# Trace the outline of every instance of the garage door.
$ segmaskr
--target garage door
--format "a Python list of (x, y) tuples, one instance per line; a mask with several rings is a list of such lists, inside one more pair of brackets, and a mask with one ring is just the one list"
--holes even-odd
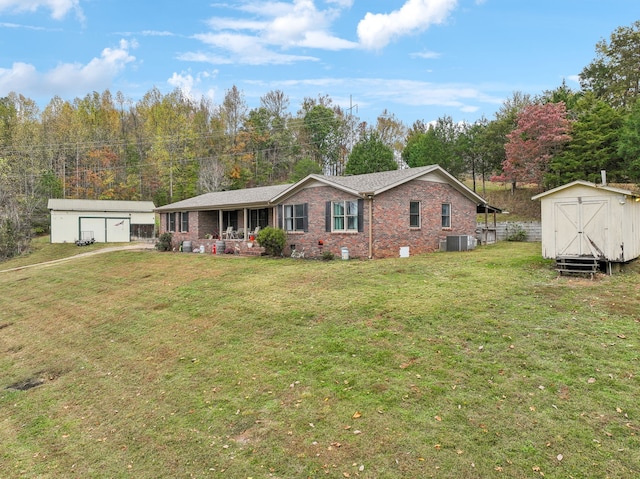
[(107, 242), (130, 242), (130, 219), (118, 219), (110, 218), (106, 219), (107, 225), (106, 232), (107, 230)]
[(88, 236), (92, 235), (96, 242), (130, 242), (130, 218), (113, 218), (81, 217), (80, 222), (81, 239), (85, 239)]

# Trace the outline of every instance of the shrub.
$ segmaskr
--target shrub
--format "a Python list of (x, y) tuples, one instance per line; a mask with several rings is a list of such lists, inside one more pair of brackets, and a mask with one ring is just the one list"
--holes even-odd
[(171, 251), (172, 249), (172, 235), (169, 231), (160, 235), (157, 243), (156, 244), (156, 249), (159, 251)]
[(335, 257), (335, 256), (332, 252), (328, 251), (324, 251), (322, 254), (321, 259), (324, 261), (330, 261), (334, 259)]
[(524, 229), (521, 224), (514, 224), (512, 225), (507, 225), (506, 234), (506, 240), (508, 241), (521, 242), (525, 241), (527, 237), (527, 233)]
[(264, 248), (267, 254), (273, 256), (281, 256), (286, 244), (286, 234), (284, 230), (278, 228), (266, 227), (260, 230), (256, 239), (259, 245)]

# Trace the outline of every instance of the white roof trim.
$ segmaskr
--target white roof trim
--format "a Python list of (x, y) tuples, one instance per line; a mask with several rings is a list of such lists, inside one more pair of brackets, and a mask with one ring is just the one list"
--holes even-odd
[(534, 200), (540, 199), (544, 197), (575, 186), (583, 186), (605, 191), (616, 194), (620, 194), (635, 197), (636, 195), (631, 192), (631, 191), (614, 187), (600, 185), (586, 181), (582, 180), (577, 180), (561, 186), (560, 186), (539, 194), (532, 197), (531, 199)]

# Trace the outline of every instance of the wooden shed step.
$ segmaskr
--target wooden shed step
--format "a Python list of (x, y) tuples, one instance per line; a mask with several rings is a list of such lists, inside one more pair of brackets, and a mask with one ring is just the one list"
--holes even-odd
[(593, 257), (558, 257), (556, 260), (556, 270), (562, 274), (588, 274), (592, 275), (598, 271), (599, 265), (598, 260)]

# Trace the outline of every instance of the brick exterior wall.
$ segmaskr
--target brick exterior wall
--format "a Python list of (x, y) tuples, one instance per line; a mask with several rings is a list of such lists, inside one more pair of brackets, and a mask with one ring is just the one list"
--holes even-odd
[[(413, 180), (378, 195), (373, 198), (372, 253), (373, 258), (398, 257), (401, 247), (408, 247), (411, 255), (438, 251), (440, 242), (448, 235), (476, 235), (476, 204), (446, 183), (420, 180)], [(369, 224), (371, 201), (364, 199), (363, 225), (362, 232), (327, 232), (325, 224), (325, 208), (328, 201), (356, 200), (360, 198), (329, 186), (312, 186), (303, 189), (285, 200), (283, 204), (308, 204), (308, 232), (288, 232), (284, 254), (289, 256), (293, 245), (297, 249), (304, 249), (306, 258), (320, 257), (327, 250), (340, 258), (342, 247), (348, 247), (350, 258), (367, 258), (369, 254)], [(177, 249), (182, 241), (191, 240), (194, 251), (204, 244), (206, 253), (211, 252), (215, 239), (205, 239), (205, 235), (217, 233), (218, 211), (189, 212), (189, 233), (173, 232), (173, 246)], [(420, 201), (420, 228), (409, 227), (410, 201)], [(441, 206), (444, 202), (451, 204), (451, 228), (442, 229), (441, 224)], [(167, 214), (160, 214), (160, 232), (167, 232)], [(275, 226), (273, 215), (270, 211), (268, 224)], [(241, 252), (247, 251), (245, 242), (240, 241)], [(179, 214), (176, 214), (177, 230), (180, 224)]]
[[(293, 244), (297, 250), (304, 248), (305, 257), (320, 257), (326, 250), (337, 256), (341, 254), (341, 247), (348, 247), (351, 257), (368, 257), (368, 233), (366, 216), (363, 233), (351, 232), (326, 232), (325, 219), (326, 201), (355, 200), (360, 198), (327, 186), (307, 187), (285, 200), (282, 204), (308, 204), (308, 232), (288, 232), (287, 237), (287, 246), (284, 254), (290, 254)], [(365, 204), (365, 216), (367, 210)]]
[[(411, 255), (438, 251), (440, 240), (445, 239), (447, 235), (475, 235), (476, 225), (476, 204), (460, 193), (448, 184), (418, 180), (401, 185), (377, 196), (374, 201), (374, 216), (373, 225), (374, 235), (373, 253), (374, 257), (399, 257), (399, 248), (408, 246)], [(410, 228), (410, 202), (415, 201), (420, 202), (420, 228)], [(451, 228), (442, 228), (442, 203), (449, 203), (451, 207)]]
[[(378, 195), (373, 199), (372, 254), (373, 258), (398, 257), (400, 248), (408, 245), (411, 255), (438, 251), (440, 240), (445, 239), (447, 235), (475, 235), (476, 225), (476, 205), (448, 184), (418, 180), (414, 180)], [(340, 257), (342, 247), (348, 247), (350, 257), (366, 258), (369, 254), (369, 216), (370, 200), (364, 200), (363, 232), (325, 232), (325, 205), (327, 201), (353, 200), (359, 198), (328, 186), (307, 188), (288, 198), (284, 204), (308, 203), (308, 233), (288, 233), (287, 243), (289, 247), (286, 252), (290, 252), (290, 246), (295, 245), (296, 249), (304, 248), (306, 257), (319, 257), (324, 251), (328, 251)], [(421, 226), (417, 228), (409, 228), (409, 210), (411, 201), (419, 201)], [(451, 228), (443, 229), (441, 225), (441, 203), (451, 203)]]

